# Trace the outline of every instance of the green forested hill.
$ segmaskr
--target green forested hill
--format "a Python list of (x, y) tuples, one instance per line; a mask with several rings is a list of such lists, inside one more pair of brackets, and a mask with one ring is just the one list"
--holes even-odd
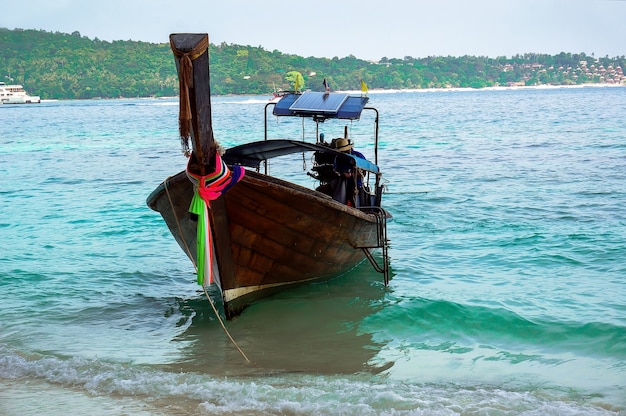
[[(293, 70), (303, 74), (306, 89), (322, 90), (322, 79), (327, 78), (334, 90), (359, 89), (362, 78), (371, 89), (434, 88), (553, 84), (566, 85), (589, 83), (624, 83), (625, 56), (598, 58), (581, 53), (561, 53), (557, 55), (527, 54), (497, 58), (466, 56), (460, 57), (384, 58), (375, 63), (358, 59), (354, 56), (329, 58), (302, 57), (256, 47), (221, 43), (217, 45), (210, 44), (211, 94), (269, 94), (276, 89), (292, 89), (287, 74)], [(10, 30), (0, 27), (0, 81), (22, 84), (28, 92), (45, 98), (68, 99), (167, 96), (176, 95), (178, 85), (173, 56), (167, 43), (156, 44), (132, 41), (116, 41), (110, 42), (84, 37), (77, 32), (69, 34), (36, 30)]]

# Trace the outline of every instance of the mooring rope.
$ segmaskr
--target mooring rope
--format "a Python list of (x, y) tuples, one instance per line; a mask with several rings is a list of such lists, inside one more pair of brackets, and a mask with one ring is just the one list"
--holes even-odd
[[(164, 182), (164, 186), (177, 226), (180, 239), (182, 240), (188, 255), (197, 273), (198, 268), (194, 260), (185, 238), (182, 228), (177, 216), (175, 207), (169, 193), (168, 182), (172, 177), (168, 177)], [(218, 321), (229, 339), (246, 361), (247, 363), (251, 362), (243, 351), (238, 345), (227, 329), (221, 317), (207, 291), (206, 287), (203, 283), (202, 286), (203, 290), (211, 306)]]
[(225, 333), (232, 343), (237, 349), (246, 361), (247, 363), (251, 362), (243, 351), (238, 345), (233, 338), (225, 326), (213, 302), (208, 293), (205, 285), (201, 285), (207, 298), (213, 309), (215, 314)]
[(168, 181), (172, 178), (169, 176), (164, 182), (164, 187), (176, 222), (178, 230), (179, 235), (184, 244), (186, 250), (189, 258), (192, 259), (192, 263), (194, 263), (195, 268), (195, 262), (193, 261), (193, 257), (188, 246), (186, 241), (184, 237), (184, 234), (176, 213), (176, 210), (170, 195), (168, 185)]

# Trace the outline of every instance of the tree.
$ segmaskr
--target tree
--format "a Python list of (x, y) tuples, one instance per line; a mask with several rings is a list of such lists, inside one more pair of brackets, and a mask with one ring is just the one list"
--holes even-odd
[(290, 82), (293, 86), (293, 90), (297, 92), (302, 90), (304, 87), (304, 79), (301, 73), (297, 71), (291, 71), (286, 74), (286, 80)]
[[(298, 79), (298, 89), (303, 90), (305, 83), (317, 90), (322, 90), (322, 78), (331, 81), (333, 90), (359, 90), (361, 78), (373, 89), (468, 87), (480, 88), (485, 86), (530, 83), (580, 84), (595, 82), (624, 83), (625, 57), (601, 57), (596, 59), (583, 53), (574, 54), (562, 52), (554, 56), (533, 53), (517, 54), (511, 58), (433, 56), (418, 59), (407, 55), (402, 59), (384, 57), (377, 63), (361, 60), (354, 56), (328, 58), (304, 57), (282, 53), (276, 49), (270, 52), (258, 47), (222, 43), (218, 45), (209, 45), (211, 94), (269, 94), (276, 89), (293, 90)], [(178, 93), (178, 79), (169, 43), (154, 44), (145, 42), (92, 40), (75, 32), (70, 34), (37, 30), (10, 30), (0, 27), (0, 80), (24, 85), (27, 91), (43, 98), (71, 99), (96, 97), (107, 98), (150, 96), (171, 96)]]

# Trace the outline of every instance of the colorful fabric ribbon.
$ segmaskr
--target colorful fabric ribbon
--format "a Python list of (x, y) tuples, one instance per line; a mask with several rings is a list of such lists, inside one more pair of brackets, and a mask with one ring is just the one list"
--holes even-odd
[(227, 166), (219, 154), (219, 152), (215, 152), (215, 170), (207, 175), (203, 176), (197, 175), (191, 172), (188, 164), (186, 173), (188, 177), (194, 184), (194, 194), (190, 205), (189, 212), (196, 214), (198, 218), (196, 255), (197, 259), (197, 278), (198, 284), (203, 285), (207, 276), (210, 284), (213, 282), (212, 275), (213, 253), (212, 234), (209, 216), (210, 201), (215, 200), (243, 178), (246, 170), (240, 166), (233, 166), (232, 172)]

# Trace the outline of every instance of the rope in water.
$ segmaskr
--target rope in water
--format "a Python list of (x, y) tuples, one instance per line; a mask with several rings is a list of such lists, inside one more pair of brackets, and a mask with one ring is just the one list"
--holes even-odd
[(237, 349), (246, 361), (247, 363), (251, 362), (243, 351), (238, 345), (233, 338), (227, 329), (216, 308), (213, 302), (208, 293), (205, 285), (202, 285), (203, 290), (217, 318), (225, 333), (232, 343)]
[[(198, 268), (194, 260), (185, 238), (172, 200), (169, 192), (168, 183), (171, 177), (168, 177), (164, 182), (165, 189), (177, 226), (180, 238), (183, 242), (186, 251), (197, 273)], [(227, 329), (220, 315), (207, 291), (206, 287), (203, 283), (202, 286), (203, 290), (213, 310), (218, 321), (229, 339), (246, 361), (247, 363), (251, 362), (243, 351), (236, 342)]]

